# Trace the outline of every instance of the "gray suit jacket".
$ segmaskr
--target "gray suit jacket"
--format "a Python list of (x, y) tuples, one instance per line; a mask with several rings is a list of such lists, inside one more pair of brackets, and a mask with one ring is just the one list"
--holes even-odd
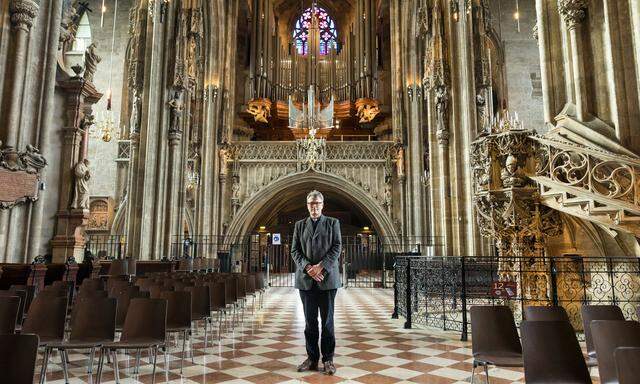
[(295, 288), (303, 290), (311, 290), (314, 280), (304, 271), (308, 263), (313, 265), (322, 262), (324, 269), (324, 280), (318, 283), (319, 289), (324, 290), (338, 289), (341, 285), (339, 266), (339, 257), (341, 253), (341, 237), (340, 224), (338, 219), (321, 215), (314, 233), (311, 217), (296, 222), (294, 232), (291, 250), (291, 255), (296, 265), (295, 282)]

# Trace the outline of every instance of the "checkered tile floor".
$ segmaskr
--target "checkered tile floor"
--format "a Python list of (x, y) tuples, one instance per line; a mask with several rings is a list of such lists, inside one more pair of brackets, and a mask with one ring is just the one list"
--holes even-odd
[[(155, 382), (188, 383), (252, 383), (261, 384), (284, 383), (360, 383), (367, 384), (408, 383), (457, 383), (470, 382), (471, 364), (471, 342), (460, 342), (458, 333), (446, 333), (432, 329), (403, 329), (403, 320), (389, 319), (393, 306), (393, 290), (356, 288), (340, 289), (336, 299), (336, 336), (337, 342), (335, 362), (337, 373), (332, 377), (316, 372), (298, 373), (295, 368), (306, 356), (303, 331), (304, 320), (298, 292), (291, 288), (270, 288), (264, 298), (264, 307), (252, 315), (249, 309), (244, 322), (233, 331), (223, 332), (221, 342), (216, 339), (205, 348), (202, 327), (194, 337), (194, 357), (185, 359), (182, 376), (179, 370), (181, 343), (176, 344), (173, 336), (169, 351), (170, 371), (166, 372), (163, 357), (159, 355)], [(118, 355), (121, 383), (150, 383), (152, 378), (152, 366), (144, 352), (139, 375), (133, 375), (134, 357), (123, 354)], [(92, 382), (86, 371), (88, 355), (80, 351), (70, 351), (70, 383)], [(491, 383), (523, 383), (524, 379), (522, 370), (490, 369)], [(64, 383), (59, 357), (57, 352), (50, 361), (47, 377), (48, 383)], [(102, 383), (114, 383), (114, 374), (110, 364), (105, 364)], [(484, 376), (478, 375), (475, 383), (484, 383)]]

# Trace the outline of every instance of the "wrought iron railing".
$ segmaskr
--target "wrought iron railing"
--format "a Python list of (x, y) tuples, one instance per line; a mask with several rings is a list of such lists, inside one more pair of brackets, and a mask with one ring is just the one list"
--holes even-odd
[(114, 235), (92, 234), (88, 236), (88, 240), (85, 246), (85, 251), (90, 253), (95, 258), (106, 259), (113, 258), (118, 259), (126, 257), (126, 235)]
[(469, 307), (476, 305), (507, 305), (512, 308), (517, 324), (521, 322), (523, 307), (530, 305), (559, 305), (565, 308), (576, 331), (580, 333), (582, 329), (580, 310), (582, 305), (595, 304), (614, 304), (619, 306), (627, 319), (638, 320), (637, 309), (640, 304), (640, 259), (617, 257), (581, 257), (577, 256), (504, 258), (490, 257), (447, 257), (397, 256), (395, 265), (394, 308), (393, 318), (404, 317), (406, 329), (417, 324), (461, 332), (461, 340), (466, 340), (469, 332)]

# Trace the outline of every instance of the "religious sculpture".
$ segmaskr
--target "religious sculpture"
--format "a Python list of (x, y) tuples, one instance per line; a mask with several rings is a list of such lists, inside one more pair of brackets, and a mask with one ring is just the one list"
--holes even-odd
[(379, 102), (377, 100), (368, 98), (361, 98), (356, 101), (357, 114), (359, 118), (359, 123), (368, 123), (374, 120), (375, 118), (380, 112)]
[(93, 82), (94, 76), (97, 69), (97, 65), (102, 59), (97, 53), (95, 43), (93, 43), (85, 50), (85, 70), (83, 76), (85, 80), (89, 82)]
[(232, 185), (232, 195), (231, 199), (234, 213), (235, 214), (240, 206), (240, 186), (239, 181), (237, 177), (234, 177), (234, 181)]
[(224, 147), (223, 147), (219, 149), (220, 170), (220, 175), (222, 176), (226, 175), (230, 154), (228, 149)]
[(504, 187), (520, 187), (525, 184), (525, 180), (520, 175), (518, 171), (519, 170), (517, 158), (510, 153), (505, 160), (505, 167), (501, 171), (501, 179)]
[(74, 197), (71, 206), (74, 209), (82, 209), (89, 210), (89, 198), (88, 183), (90, 179), (89, 160), (85, 158), (85, 159), (79, 161), (74, 168), (75, 183), (74, 184)]
[(95, 116), (92, 114), (86, 114), (82, 119), (79, 124), (80, 128), (84, 131), (89, 130), (95, 123)]
[(173, 98), (168, 102), (170, 109), (170, 118), (169, 133), (178, 133), (182, 131), (181, 127), (182, 115), (184, 108), (183, 103), (181, 99), (181, 91), (176, 91)]
[(271, 108), (271, 101), (266, 98), (260, 98), (249, 101), (247, 107), (247, 112), (254, 116), (254, 121), (264, 123), (268, 123), (268, 118), (272, 115), (270, 114)]
[(388, 214), (391, 215), (392, 207), (392, 197), (391, 186), (389, 183), (385, 183), (383, 199), (383, 204), (386, 209)]
[(399, 146), (396, 156), (395, 161), (396, 159), (396, 165), (398, 177), (401, 178), (404, 176), (404, 148), (401, 146)]
[(130, 126), (129, 128), (131, 133), (139, 132), (140, 118), (139, 116), (141, 103), (140, 98), (137, 93), (137, 91), (134, 87), (132, 94), (132, 103), (130, 120), (129, 122)]
[(441, 145), (447, 145), (449, 140), (449, 133), (447, 125), (448, 94), (448, 91), (445, 85), (435, 87), (435, 98), (436, 110), (437, 128), (436, 132), (438, 140)]
[(25, 152), (21, 153), (20, 158), (25, 168), (28, 173), (36, 173), (47, 165), (47, 161), (41, 154), (39, 150), (33, 146), (27, 143)]

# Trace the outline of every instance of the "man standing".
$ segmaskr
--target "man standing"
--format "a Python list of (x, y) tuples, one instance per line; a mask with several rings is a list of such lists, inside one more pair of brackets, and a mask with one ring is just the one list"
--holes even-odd
[[(323, 196), (319, 191), (313, 190), (307, 196), (307, 206), (310, 217), (296, 222), (293, 237), (291, 253), (293, 259), (297, 266), (295, 276), (295, 286), (299, 291), (303, 306), (305, 321), (305, 335), (307, 359), (297, 367), (299, 372), (311, 370), (318, 370), (318, 363), (321, 350), (324, 373), (332, 376), (336, 371), (333, 361), (335, 346), (334, 321), (334, 302), (337, 290), (341, 285), (339, 270), (339, 258), (341, 251), (341, 237), (340, 224), (338, 219), (322, 215), (323, 203)], [(320, 351), (318, 347), (319, 332), (318, 321), (318, 310), (320, 314), (322, 329), (322, 336), (320, 342)]]

